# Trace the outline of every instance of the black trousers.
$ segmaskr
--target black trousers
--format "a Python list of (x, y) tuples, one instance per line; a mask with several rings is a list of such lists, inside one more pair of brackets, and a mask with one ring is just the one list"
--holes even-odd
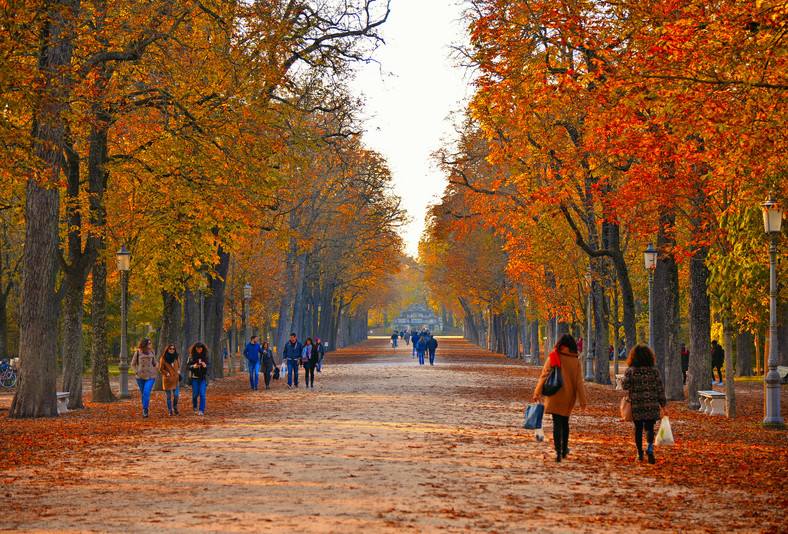
[(635, 427), (635, 442), (638, 451), (642, 451), (642, 438), (644, 427), (646, 431), (647, 443), (651, 446), (654, 442), (654, 430), (655, 420), (638, 420), (634, 421)]
[(568, 450), (569, 422), (569, 417), (556, 414), (552, 414), (553, 420), (553, 432), (554, 444), (556, 452), (560, 454), (561, 453)]
[[(314, 383), (315, 366), (307, 364), (304, 368), (306, 383), (306, 387), (310, 387), (310, 382), (313, 387)], [(311, 382), (309, 381), (311, 377)]]

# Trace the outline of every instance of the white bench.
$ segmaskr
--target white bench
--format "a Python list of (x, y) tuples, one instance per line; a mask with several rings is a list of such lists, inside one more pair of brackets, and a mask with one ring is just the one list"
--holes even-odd
[(615, 389), (617, 390), (621, 390), (623, 389), (622, 385), (623, 383), (624, 375), (622, 374), (618, 374), (620, 375), (615, 375), (615, 381), (616, 385)]
[(705, 390), (703, 391), (698, 391), (701, 403), (700, 411), (705, 413), (708, 415), (726, 415), (725, 405), (726, 395), (723, 393), (710, 390)]
[(70, 392), (56, 392), (57, 401), (57, 405), (58, 415), (65, 413), (68, 413), (67, 404), (68, 406)]
[(778, 366), (777, 369), (779, 375), (781, 380), (781, 383), (788, 383), (788, 366)]

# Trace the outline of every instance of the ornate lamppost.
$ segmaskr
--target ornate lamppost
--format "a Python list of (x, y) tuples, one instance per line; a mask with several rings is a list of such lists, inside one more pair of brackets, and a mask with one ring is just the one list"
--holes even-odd
[(588, 291), (587, 300), (587, 321), (585, 351), (586, 368), (585, 381), (594, 381), (593, 363), (593, 356), (591, 352), (592, 342), (591, 343), (592, 329), (592, 319), (591, 315), (592, 303), (592, 278), (591, 267), (589, 266), (584, 277)]
[(658, 255), (658, 251), (653, 247), (653, 243), (650, 242), (647, 249), (643, 251), (644, 255), (645, 268), (648, 270), (649, 276), (649, 300), (648, 339), (649, 346), (654, 347), (654, 331), (652, 305), (653, 305), (653, 277)]
[(128, 273), (130, 269), (130, 253), (125, 247), (125, 243), (123, 243), (120, 249), (116, 254), (117, 264), (121, 279), (121, 328), (119, 376), (120, 384), (119, 398), (124, 399), (131, 398), (128, 388), (128, 372), (129, 366), (127, 360), (127, 306), (126, 302), (127, 298)]
[(776, 321), (777, 311), (776, 257), (777, 253), (776, 239), (781, 230), (783, 211), (775, 199), (772, 191), (768, 200), (761, 204), (763, 212), (764, 231), (771, 236), (770, 255), (770, 320), (769, 327), (770, 335), (768, 362), (768, 371), (764, 380), (766, 387), (765, 396), (765, 417), (763, 421), (763, 425), (780, 425), (784, 423), (780, 413), (780, 378), (777, 368), (778, 364), (777, 327)]

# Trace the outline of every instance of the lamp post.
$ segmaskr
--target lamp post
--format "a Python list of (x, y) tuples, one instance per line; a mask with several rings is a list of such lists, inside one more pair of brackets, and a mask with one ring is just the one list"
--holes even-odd
[(776, 239), (781, 230), (783, 211), (775, 199), (772, 191), (768, 200), (760, 205), (763, 211), (764, 231), (771, 236), (770, 255), (770, 321), (769, 325), (770, 337), (768, 363), (768, 372), (764, 380), (766, 387), (765, 412), (764, 425), (783, 425), (783, 420), (780, 413), (780, 377), (777, 370), (778, 362), (777, 345), (776, 302), (777, 298), (776, 279), (776, 256), (777, 252)]
[(653, 247), (653, 243), (650, 242), (647, 249), (643, 251), (644, 255), (645, 268), (648, 270), (649, 276), (649, 299), (648, 342), (649, 346), (654, 347), (654, 332), (652, 307), (653, 297), (653, 276), (656, 265), (658, 255), (658, 251)]
[(584, 277), (585, 279), (588, 291), (587, 300), (587, 318), (586, 341), (586, 352), (585, 356), (586, 362), (586, 370), (585, 381), (594, 381), (593, 364), (593, 358), (591, 352), (592, 343), (591, 342), (592, 320), (591, 315), (592, 294), (591, 290), (592, 286), (592, 275), (590, 266), (589, 266)]
[(119, 374), (120, 385), (119, 398), (124, 399), (131, 398), (128, 388), (128, 372), (129, 366), (127, 362), (127, 306), (126, 301), (127, 295), (128, 273), (130, 266), (130, 252), (126, 250), (124, 242), (120, 249), (116, 254), (117, 264), (121, 279), (121, 329), (120, 352)]

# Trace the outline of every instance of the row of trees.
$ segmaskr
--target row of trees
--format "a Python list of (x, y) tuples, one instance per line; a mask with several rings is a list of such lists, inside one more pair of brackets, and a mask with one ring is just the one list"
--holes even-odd
[[(264, 2), (55, 0), (44, 2), (6, 2), (0, 9), (0, 92), (4, 106), (0, 123), (2, 218), (0, 269), (0, 352), (16, 348), (21, 359), (20, 379), (10, 416), (56, 416), (57, 362), (53, 336), (62, 348), (63, 390), (70, 391), (70, 408), (82, 407), (83, 331), (90, 324), (94, 401), (113, 401), (108, 378), (108, 294), (117, 271), (106, 268), (122, 242), (132, 253), (130, 291), (141, 314), (161, 317), (159, 343), (177, 342), (184, 348), (198, 339), (200, 323), (212, 355), (221, 355), (220, 341), (233, 316), (224, 310), (235, 302), (228, 280), (251, 283), (266, 300), (255, 308), (255, 325), (278, 325), (278, 341), (291, 330), (319, 325), (333, 336), (343, 330), (356, 336), (378, 279), (397, 268), (388, 261), (403, 214), (388, 192), (389, 176), (385, 161), (362, 145), (357, 116), (359, 105), (346, 88), (354, 61), (365, 59), (380, 42), (379, 29), (389, 15), (387, 0), (347, 2), (269, 1)], [(212, 374), (221, 377), (222, 365), (213, 365)]]
[[(434, 283), (450, 288), (465, 312), (471, 335), (480, 308), (503, 317), (495, 330), (527, 338), (524, 316), (534, 313), (556, 333), (556, 321), (583, 323), (587, 269), (591, 279), (594, 341), (597, 347), (617, 346), (621, 334), (628, 350), (639, 340), (638, 323), (647, 300), (642, 251), (652, 240), (660, 254), (654, 274), (653, 345), (671, 399), (684, 399), (678, 353), (683, 316), (688, 318), (690, 355), (689, 407), (699, 406), (697, 391), (711, 387), (710, 358), (713, 322), (721, 324), (730, 379), (733, 371), (734, 338), (738, 338), (737, 373), (751, 374), (753, 339), (768, 320), (768, 249), (760, 220), (759, 204), (774, 190), (779, 201), (786, 201), (785, 125), (788, 94), (787, 47), (782, 38), (788, 19), (784, 2), (738, 0), (722, 2), (595, 2), (472, 0), (467, 11), (471, 40), (462, 57), (477, 70), (476, 90), (458, 134), (458, 142), (437, 154), (451, 181), (441, 204), (435, 207), (423, 250)], [(595, 381), (610, 383), (607, 350), (597, 350)], [(782, 362), (788, 361), (788, 312), (781, 306)], [(735, 406), (732, 380), (728, 380), (728, 403)], [(785, 279), (787, 262), (781, 261), (779, 277)], [(489, 276), (474, 276), (482, 268)]]

